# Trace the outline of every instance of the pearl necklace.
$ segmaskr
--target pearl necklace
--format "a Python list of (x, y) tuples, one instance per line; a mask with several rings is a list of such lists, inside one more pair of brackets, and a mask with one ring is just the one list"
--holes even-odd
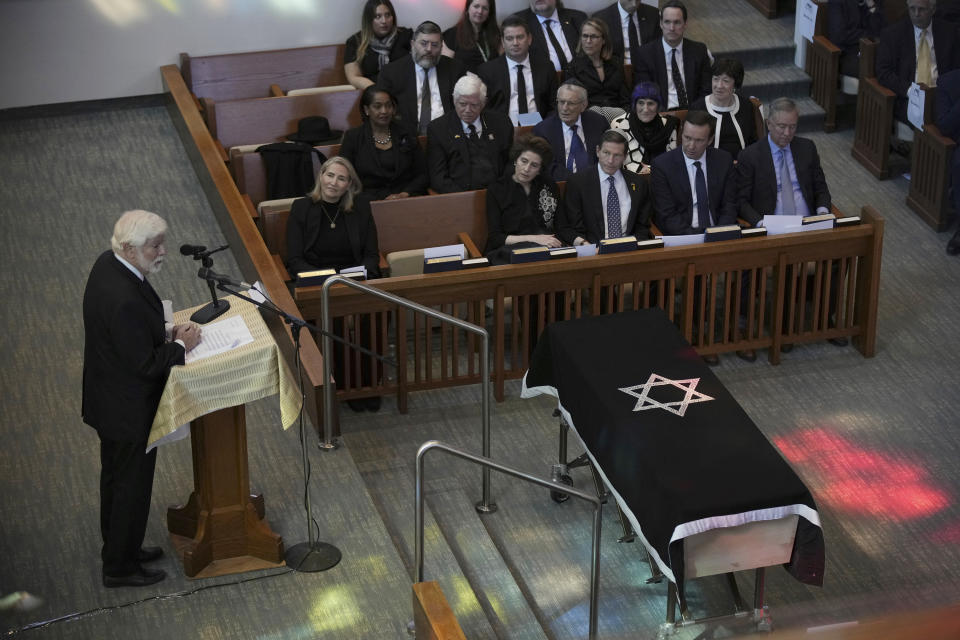
[(386, 145), (390, 143), (392, 139), (392, 134), (388, 131), (387, 135), (385, 139), (378, 138), (375, 132), (372, 137), (376, 145)]

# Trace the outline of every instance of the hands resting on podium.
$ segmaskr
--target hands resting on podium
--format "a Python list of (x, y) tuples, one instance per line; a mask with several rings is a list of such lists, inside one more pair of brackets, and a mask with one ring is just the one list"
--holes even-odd
[(178, 340), (182, 341), (186, 352), (191, 351), (199, 342), (201, 338), (201, 327), (196, 323), (191, 321), (186, 323), (173, 326), (172, 337), (174, 341)]

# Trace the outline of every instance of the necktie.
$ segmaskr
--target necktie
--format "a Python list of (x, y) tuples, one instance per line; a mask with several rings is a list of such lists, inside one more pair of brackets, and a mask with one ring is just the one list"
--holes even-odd
[(917, 83), (924, 84), (928, 86), (932, 86), (932, 73), (931, 54), (929, 44), (927, 38), (927, 30), (923, 29), (920, 35), (920, 39), (917, 51), (917, 64), (916, 79)]
[(572, 133), (569, 154), (567, 159), (566, 168), (571, 173), (585, 169), (589, 162), (587, 156), (586, 150), (577, 132), (578, 125), (569, 125)]
[(563, 49), (552, 29), (552, 24), (556, 21), (549, 19), (544, 21), (543, 25), (551, 45), (555, 52), (560, 65), (560, 69), (566, 69), (569, 65), (569, 60), (567, 59)]
[(419, 126), (419, 133), (422, 135), (426, 134), (427, 128), (432, 119), (431, 109), (432, 99), (429, 81), (429, 69), (424, 69), (424, 76), (421, 94), (421, 100)]
[(794, 199), (793, 185), (786, 160), (786, 150), (780, 149), (780, 175), (781, 191), (782, 215), (796, 215), (796, 207)]
[(674, 47), (671, 54), (672, 78), (676, 89), (678, 101), (678, 108), (683, 109), (687, 109), (688, 107), (687, 95), (676, 57), (677, 51)]
[(700, 161), (694, 161), (694, 165), (696, 169), (695, 178), (695, 186), (697, 202), (698, 220), (698, 226), (704, 227), (713, 226), (713, 218), (710, 209), (709, 200), (704, 175)]
[(478, 141), (479, 139), (475, 125), (471, 123), (468, 126), (469, 132), (469, 136), (470, 140), (474, 141)]
[(517, 73), (516, 83), (517, 89), (517, 99), (518, 113), (523, 114), (528, 113), (528, 103), (527, 92), (524, 73), (523, 74), (524, 65), (516, 65)]
[(621, 215), (621, 209), (614, 176), (609, 176), (607, 180), (609, 185), (607, 200), (607, 215), (608, 237), (617, 238), (622, 236)]
[(629, 42), (630, 63), (635, 64), (639, 58), (639, 50), (641, 45), (638, 34), (637, 28), (635, 24), (636, 14), (629, 14), (627, 18)]

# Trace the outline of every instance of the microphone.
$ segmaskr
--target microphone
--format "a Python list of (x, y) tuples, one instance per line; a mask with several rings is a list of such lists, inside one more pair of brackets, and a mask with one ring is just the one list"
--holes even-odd
[(254, 286), (246, 282), (234, 279), (226, 275), (219, 274), (206, 267), (201, 267), (198, 272), (198, 277), (207, 280), (211, 280), (223, 285), (227, 285), (244, 289), (252, 289)]
[(206, 247), (202, 245), (195, 245), (185, 244), (180, 246), (179, 250), (182, 255), (189, 256), (193, 256), (201, 253), (206, 251)]

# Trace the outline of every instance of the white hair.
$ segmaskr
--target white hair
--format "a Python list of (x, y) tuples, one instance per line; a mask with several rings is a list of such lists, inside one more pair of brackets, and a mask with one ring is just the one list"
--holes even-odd
[(168, 227), (166, 222), (157, 214), (143, 210), (131, 210), (122, 214), (115, 224), (111, 241), (113, 251), (118, 254), (122, 254), (124, 245), (139, 248), (144, 246), (147, 241), (165, 233)]
[(456, 83), (453, 90), (453, 99), (456, 100), (462, 97), (478, 95), (485, 101), (487, 97), (487, 88), (484, 82), (475, 73), (469, 72), (459, 79)]

